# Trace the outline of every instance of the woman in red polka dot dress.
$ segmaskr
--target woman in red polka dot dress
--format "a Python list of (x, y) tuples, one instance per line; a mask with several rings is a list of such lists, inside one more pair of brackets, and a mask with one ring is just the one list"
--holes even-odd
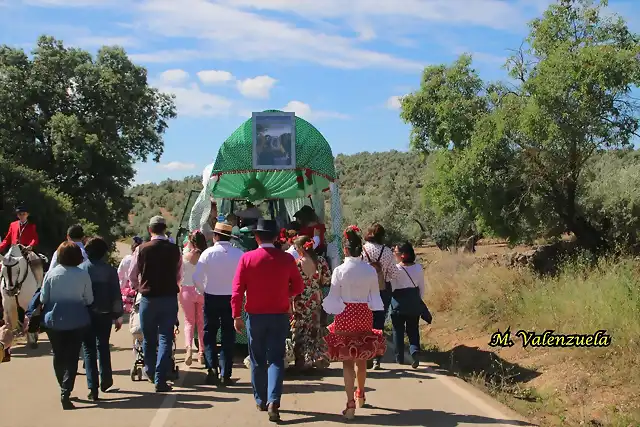
[[(366, 361), (386, 353), (386, 341), (381, 330), (373, 330), (373, 311), (382, 310), (383, 306), (379, 291), (377, 274), (374, 268), (361, 259), (362, 249), (362, 239), (358, 234), (360, 230), (355, 226), (349, 226), (344, 233), (344, 242), (345, 262), (333, 271), (330, 292), (323, 302), (323, 308), (327, 313), (336, 315), (333, 323), (328, 326), (329, 334), (324, 337), (328, 349), (327, 354), (330, 360), (343, 362), (343, 372), (347, 397), (347, 405), (342, 414), (348, 419), (354, 418), (356, 406), (363, 407), (365, 400)], [(357, 379), (357, 388), (354, 386)]]

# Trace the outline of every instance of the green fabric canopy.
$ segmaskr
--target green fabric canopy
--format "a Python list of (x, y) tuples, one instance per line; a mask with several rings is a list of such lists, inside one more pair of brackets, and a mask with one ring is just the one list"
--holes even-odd
[[(212, 185), (210, 189), (215, 198), (244, 198), (251, 201), (275, 198), (282, 199), (300, 198), (327, 189), (336, 178), (333, 154), (327, 141), (315, 127), (302, 118), (295, 117), (295, 149), (296, 169), (255, 171), (253, 167), (253, 124), (251, 118), (239, 126), (220, 148), (212, 171)], [(264, 112), (281, 112), (277, 110), (268, 110)]]

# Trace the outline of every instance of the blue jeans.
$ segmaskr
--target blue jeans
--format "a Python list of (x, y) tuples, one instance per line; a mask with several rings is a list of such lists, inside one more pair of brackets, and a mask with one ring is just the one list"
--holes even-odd
[[(83, 341), (83, 349), (87, 383), (89, 390), (96, 391), (101, 383), (103, 387), (107, 388), (113, 384), (113, 376), (109, 343), (112, 325), (112, 319), (110, 315), (100, 314), (92, 314), (92, 320), (91, 327), (88, 329)], [(99, 375), (98, 372), (98, 360), (99, 362)]]
[[(213, 295), (204, 293), (204, 337), (202, 337), (207, 368), (217, 371), (220, 369), (220, 375), (224, 378), (231, 378), (236, 334), (234, 326), (231, 308), (231, 295)], [(219, 330), (221, 330), (221, 341), (220, 360), (218, 360), (217, 347), (217, 335)]]
[(140, 303), (140, 322), (143, 335), (143, 348), (145, 367), (145, 371), (149, 378), (153, 378), (156, 385), (165, 384), (167, 375), (172, 367), (173, 330), (177, 321), (178, 309), (178, 295), (163, 297), (142, 297)]
[(393, 328), (393, 337), (396, 362), (404, 363), (404, 336), (406, 332), (410, 346), (410, 352), (411, 356), (415, 356), (420, 351), (419, 316), (408, 316), (392, 313), (391, 317)]
[(289, 333), (290, 323), (288, 314), (248, 314), (246, 325), (250, 358), (252, 370), (251, 375), (255, 401), (260, 406), (272, 403), (279, 405), (281, 399), (285, 369), (284, 364), (286, 339)]

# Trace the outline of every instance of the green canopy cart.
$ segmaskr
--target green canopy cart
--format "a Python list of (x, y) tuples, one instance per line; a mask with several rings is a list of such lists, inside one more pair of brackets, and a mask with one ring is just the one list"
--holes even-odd
[[(212, 198), (216, 200), (219, 214), (224, 215), (235, 211), (237, 206), (248, 202), (261, 209), (264, 216), (275, 219), (282, 228), (293, 220), (293, 215), (305, 205), (311, 206), (321, 220), (328, 226), (326, 239), (328, 259), (333, 268), (342, 261), (341, 241), (342, 227), (341, 204), (332, 150), (325, 138), (316, 128), (304, 119), (276, 110), (268, 110), (257, 115), (270, 116), (289, 115), (296, 128), (289, 134), (296, 136), (291, 140), (287, 140), (286, 135), (272, 137), (268, 135), (269, 124), (259, 123), (256, 114), (237, 128), (219, 149), (215, 162), (204, 169), (202, 180), (202, 189), (191, 209), (188, 222), (188, 230), (202, 229), (209, 218)], [(285, 154), (289, 149), (290, 164), (285, 167), (274, 165), (267, 169), (256, 167), (256, 139), (270, 149), (274, 146)], [(237, 343), (247, 343), (246, 332), (237, 336)], [(329, 208), (329, 218), (324, 214), (327, 204)]]

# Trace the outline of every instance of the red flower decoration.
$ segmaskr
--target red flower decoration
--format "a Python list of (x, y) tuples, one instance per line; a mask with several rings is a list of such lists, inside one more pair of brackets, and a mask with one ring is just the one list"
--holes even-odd
[(313, 249), (313, 245), (314, 245), (313, 241), (309, 241), (304, 244), (304, 248), (305, 250), (309, 250)]

